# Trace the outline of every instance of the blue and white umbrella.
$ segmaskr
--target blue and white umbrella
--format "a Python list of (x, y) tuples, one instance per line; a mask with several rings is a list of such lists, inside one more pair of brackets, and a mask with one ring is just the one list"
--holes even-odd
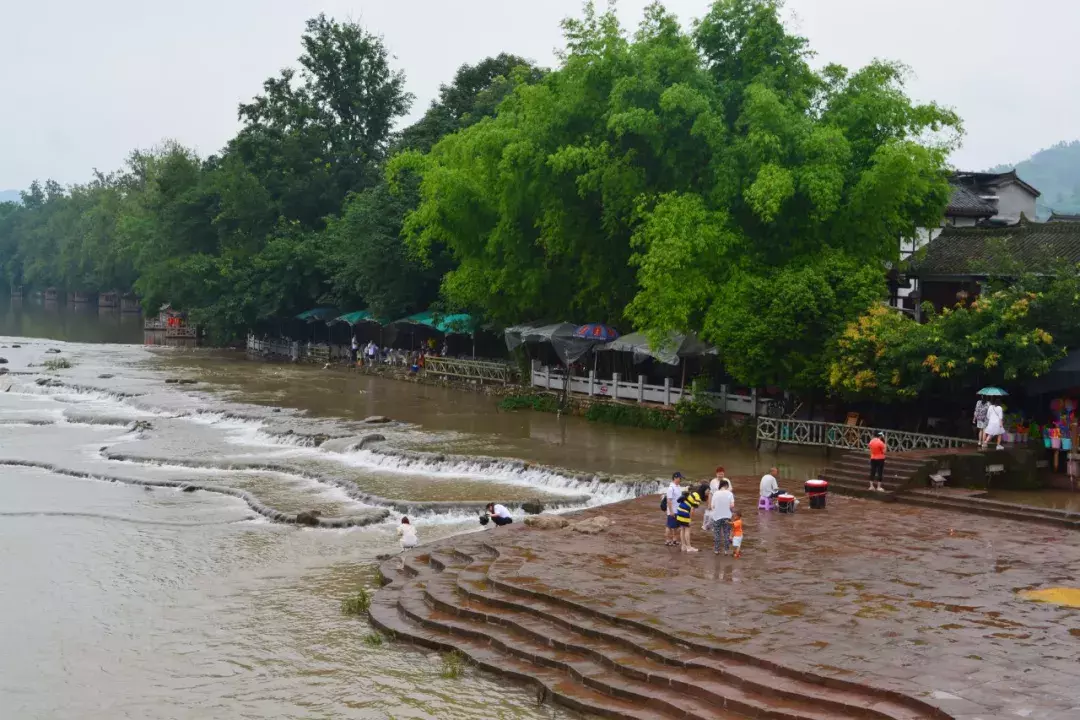
[(1008, 394), (1005, 390), (997, 387), (989, 386), (980, 390), (977, 394), (981, 396), (1007, 396)]

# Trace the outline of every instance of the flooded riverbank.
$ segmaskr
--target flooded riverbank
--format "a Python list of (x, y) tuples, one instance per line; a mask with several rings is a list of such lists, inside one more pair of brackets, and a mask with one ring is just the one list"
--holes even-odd
[[(395, 530), (403, 510), (415, 519), (422, 542), (479, 529), (475, 509), (484, 502), (538, 498), (566, 510), (616, 501), (657, 486), (674, 469), (705, 476), (720, 462), (736, 474), (754, 473), (771, 458), (719, 447), (708, 439), (591, 425), (582, 420), (532, 413), (501, 413), (482, 395), (306, 367), (262, 364), (233, 353), (74, 343), (10, 336), (11, 325), (0, 322), (0, 356), (8, 358), (0, 392), (0, 462), (7, 463), (0, 489), (0, 547), (3, 551), (0, 643), (21, 651), (0, 657), (0, 702), (11, 717), (102, 720), (120, 717), (159, 718), (550, 718), (528, 691), (469, 670), (463, 678), (443, 679), (439, 656), (389, 642), (374, 644), (368, 623), (340, 615), (340, 601), (361, 586), (374, 587), (377, 556), (397, 551)], [(317, 510), (325, 517), (354, 519), (365, 524), (344, 530), (308, 529), (269, 521), (241, 498), (218, 493), (142, 487), (126, 481), (216, 486), (245, 492), (281, 514)], [(42, 367), (56, 348), (74, 367), (53, 372)], [(360, 422), (369, 415), (386, 415), (393, 422), (373, 427)], [(385, 441), (358, 449), (359, 441), (377, 432)], [(197, 379), (194, 385), (166, 384), (166, 378)], [(589, 480), (594, 473), (615, 476), (617, 483)], [(795, 460), (801, 472), (819, 460)], [(43, 335), (61, 327), (38, 323)]]

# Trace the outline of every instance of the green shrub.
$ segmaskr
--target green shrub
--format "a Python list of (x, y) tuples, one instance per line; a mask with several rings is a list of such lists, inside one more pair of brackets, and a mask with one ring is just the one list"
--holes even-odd
[(502, 399), (499, 404), (499, 409), (509, 411), (528, 409), (544, 412), (558, 412), (560, 408), (559, 400), (554, 395), (543, 393), (523, 395), (511, 395)]
[(465, 658), (463, 654), (456, 650), (442, 655), (442, 665), (441, 676), (446, 679), (455, 679), (459, 677), (464, 673), (465, 665)]
[(595, 402), (586, 410), (585, 417), (592, 422), (601, 422), (618, 425), (651, 429), (668, 430), (678, 429), (678, 419), (674, 412), (642, 406), (601, 401)]
[(365, 644), (371, 647), (379, 647), (383, 645), (383, 636), (376, 631), (365, 636), (364, 640)]
[(43, 367), (50, 371), (56, 371), (64, 369), (71, 369), (74, 365), (68, 359), (61, 357), (56, 358), (51, 358), (43, 362)]
[(364, 588), (360, 588), (355, 594), (343, 599), (341, 607), (342, 613), (346, 615), (363, 615), (368, 613), (370, 607), (371, 599), (370, 593)]

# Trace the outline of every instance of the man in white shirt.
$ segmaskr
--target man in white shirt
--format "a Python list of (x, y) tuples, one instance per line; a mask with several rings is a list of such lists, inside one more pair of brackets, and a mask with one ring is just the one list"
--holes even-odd
[(730, 483), (726, 480), (721, 480), (717, 489), (711, 492), (710, 497), (709, 511), (713, 522), (714, 546), (714, 554), (719, 555), (722, 546), (726, 556), (729, 552), (731, 545), (731, 520), (735, 502), (735, 498), (730, 488)]
[(490, 503), (486, 508), (489, 518), (498, 526), (504, 526), (512, 523), (513, 521), (510, 511), (504, 506), (500, 504)]
[(682, 490), (680, 485), (682, 477), (681, 472), (676, 471), (672, 476), (672, 480), (666, 492), (666, 519), (665, 546), (675, 546), (679, 545), (678, 537), (679, 529), (679, 524), (676, 517), (676, 513), (679, 500), (682, 494)]
[(778, 487), (778, 482), (776, 476), (778, 473), (778, 468), (774, 466), (770, 468), (769, 472), (762, 477), (760, 485), (760, 497), (765, 498), (775, 498), (784, 492)]

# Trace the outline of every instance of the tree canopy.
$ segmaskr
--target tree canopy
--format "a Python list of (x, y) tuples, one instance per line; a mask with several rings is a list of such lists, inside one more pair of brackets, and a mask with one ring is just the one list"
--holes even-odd
[(660, 338), (691, 331), (717, 346), (726, 369), (744, 384), (803, 390), (831, 386), (836, 339), (885, 295), (885, 271), (898, 261), (899, 239), (938, 222), (949, 196), (946, 157), (961, 133), (958, 116), (943, 106), (914, 103), (905, 93), (905, 68), (882, 60), (860, 69), (813, 65), (808, 41), (783, 26), (778, 0), (716, 0), (690, 28), (656, 2), (633, 33), (621, 27), (614, 12), (586, 4), (581, 16), (564, 21), (565, 45), (557, 68), (547, 72), (508, 52), (460, 68), (416, 123), (396, 130), (413, 101), (383, 39), (357, 24), (319, 16), (306, 23), (298, 64), (265, 81), (261, 93), (237, 109), (242, 128), (218, 153), (204, 158), (173, 142), (131, 154), (124, 168), (73, 187), (34, 183), (15, 204), (0, 204), (0, 269), (8, 283), (86, 291), (133, 290), (149, 308), (166, 301), (185, 309), (224, 340), (263, 320), (330, 303), (390, 318), (437, 305), (503, 325), (538, 319), (608, 322)]
[(807, 42), (784, 29), (775, 0), (719, 0), (689, 32), (659, 4), (651, 5), (633, 37), (622, 30), (613, 11), (599, 12), (589, 3), (582, 18), (564, 22), (567, 44), (561, 67), (541, 80), (516, 86), (492, 117), (444, 138), (427, 153), (412, 151), (390, 160), (391, 175), (413, 171), (421, 176), (420, 203), (404, 223), (409, 242), (420, 254), (448, 249), (456, 265), (442, 280), (447, 300), (507, 324), (524, 319), (569, 317), (633, 325), (661, 338), (672, 332), (697, 332), (718, 346), (727, 369), (746, 384), (808, 388), (822, 385), (826, 343), (885, 292), (884, 270), (898, 259), (898, 239), (937, 222), (948, 200), (946, 157), (961, 132), (956, 114), (935, 104), (914, 104), (904, 93), (905, 68), (882, 61), (853, 72), (835, 65), (813, 70)]

